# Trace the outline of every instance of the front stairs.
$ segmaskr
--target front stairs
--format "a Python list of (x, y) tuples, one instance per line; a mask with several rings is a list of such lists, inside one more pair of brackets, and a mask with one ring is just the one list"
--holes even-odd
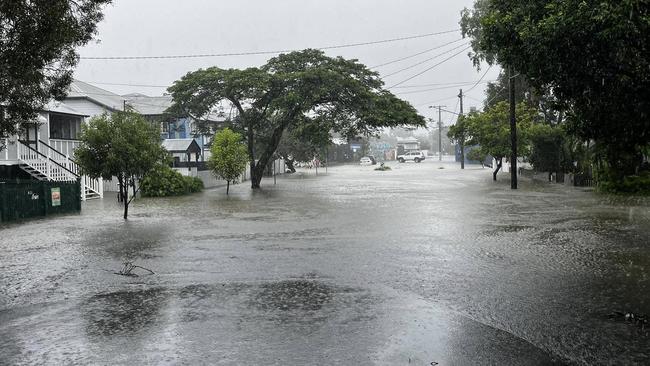
[(78, 164), (67, 156), (61, 153), (44, 142), (39, 140), (37, 145), (39, 150), (34, 148), (24, 141), (18, 141), (18, 149), (19, 167), (37, 180), (41, 180), (67, 182), (75, 182), (79, 180), (81, 184), (81, 200), (103, 198), (103, 181), (99, 179), (92, 179), (84, 175), (80, 175), (80, 170)]

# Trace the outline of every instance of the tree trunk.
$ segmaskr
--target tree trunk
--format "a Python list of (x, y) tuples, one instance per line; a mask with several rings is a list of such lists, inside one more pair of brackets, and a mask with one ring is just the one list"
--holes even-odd
[(132, 177), (131, 185), (133, 193), (133, 197), (135, 197), (137, 193), (136, 188), (136, 182), (135, 177)]
[(292, 172), (290, 173), (295, 173), (296, 171), (295, 167), (294, 166), (294, 159), (288, 159), (288, 157), (284, 156), (286, 157), (283, 157), (287, 166), (287, 168)]
[(497, 161), (497, 165), (496, 169), (493, 173), (493, 181), (497, 181), (497, 174), (502, 167), (502, 159), (504, 158), (498, 158)]
[(261, 161), (261, 159), (255, 166), (255, 167), (251, 169), (251, 185), (252, 189), (259, 189), (263, 176), (265, 164), (263, 165)]
[(227, 184), (227, 195), (229, 195), (229, 190), (230, 182), (228, 179)]
[(122, 175), (118, 175), (119, 192), (119, 196), (121, 200), (121, 201), (124, 205), (124, 210), (123, 217), (126, 221), (127, 220), (128, 214), (128, 208), (129, 204), (128, 197), (128, 190), (129, 188), (126, 181), (125, 177), (122, 177)]

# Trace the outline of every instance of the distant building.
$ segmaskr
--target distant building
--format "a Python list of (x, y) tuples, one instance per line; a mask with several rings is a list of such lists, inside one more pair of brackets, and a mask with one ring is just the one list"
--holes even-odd
[(399, 155), (412, 151), (419, 151), (420, 149), (420, 143), (415, 137), (411, 137), (403, 138), (398, 137), (397, 140), (397, 154)]

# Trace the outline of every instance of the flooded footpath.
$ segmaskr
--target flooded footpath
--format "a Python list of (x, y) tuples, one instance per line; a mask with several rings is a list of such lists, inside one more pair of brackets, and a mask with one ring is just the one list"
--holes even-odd
[[(224, 189), (215, 189), (191, 196), (133, 201), (129, 221), (122, 221), (120, 208), (111, 197), (84, 203), (82, 213), (0, 226), (0, 365), (65, 364), (366, 365), (445, 365), (650, 364), (650, 324), (643, 323), (643, 314), (650, 314), (650, 199), (606, 196), (583, 189), (523, 180), (520, 190), (511, 191), (505, 174), (494, 184), (489, 170), (474, 167), (461, 171), (455, 164), (426, 161), (421, 164), (393, 164), (393, 171), (379, 172), (363, 165), (329, 168), (327, 175), (310, 170), (262, 183), (264, 189), (252, 192), (246, 183), (232, 187), (228, 198)], [(153, 270), (133, 269), (138, 276), (117, 275), (125, 261)]]

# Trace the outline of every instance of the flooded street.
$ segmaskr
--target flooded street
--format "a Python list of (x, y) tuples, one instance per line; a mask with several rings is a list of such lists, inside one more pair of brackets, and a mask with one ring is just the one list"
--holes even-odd
[[(112, 198), (84, 203), (81, 215), (60, 216), (5, 226), (0, 229), (0, 364), (200, 364), (251, 365), (391, 365), (650, 364), (650, 330), (625, 320), (625, 313), (650, 314), (650, 203), (649, 199), (597, 195), (587, 190), (524, 180), (519, 191), (511, 191), (506, 173), (494, 184), (488, 169), (472, 166), (462, 172), (455, 164), (427, 161), (421, 164), (393, 164), (393, 171), (379, 172), (368, 166), (337, 166), (316, 177), (313, 170), (262, 182), (263, 190), (252, 192), (247, 182), (233, 187), (229, 198), (221, 188), (186, 197), (135, 200), (127, 223), (121, 219), (121, 209)], [(155, 275), (136, 268), (137, 278), (116, 275), (126, 260), (155, 271)]]

